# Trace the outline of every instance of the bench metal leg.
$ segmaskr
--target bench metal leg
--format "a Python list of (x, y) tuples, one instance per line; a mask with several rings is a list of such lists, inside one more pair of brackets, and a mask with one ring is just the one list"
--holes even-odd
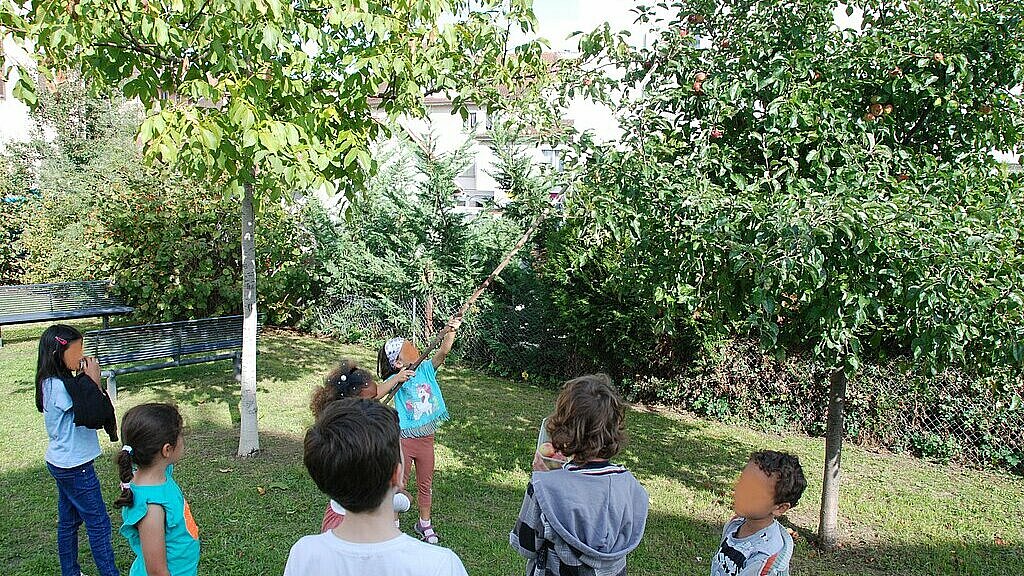
[(236, 381), (241, 381), (241, 353), (235, 353), (233, 363), (234, 361), (234, 367), (235, 377)]
[(2, 327), (0, 327), (0, 328), (0, 348), (4, 347), (3, 346), (2, 329)]
[(107, 377), (107, 392), (108, 396), (112, 402), (116, 402), (117, 396), (116, 380), (116, 376), (112, 371)]
[(109, 316), (104, 315), (102, 318), (103, 320), (103, 328), (105, 329), (109, 328)]

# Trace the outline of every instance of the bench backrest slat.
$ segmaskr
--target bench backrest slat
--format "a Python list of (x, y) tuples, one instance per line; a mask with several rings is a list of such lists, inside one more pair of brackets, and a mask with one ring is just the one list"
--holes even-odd
[(0, 286), (0, 310), (5, 314), (24, 314), (38, 312), (68, 312), (80, 310), (124, 307), (124, 303), (110, 293), (110, 282), (102, 280), (46, 284)]
[(85, 336), (85, 346), (88, 353), (95, 355), (103, 366), (132, 362), (178, 358), (189, 355), (241, 348), (242, 339), (242, 316), (227, 316), (222, 317), (146, 325), (122, 327), (88, 332)]

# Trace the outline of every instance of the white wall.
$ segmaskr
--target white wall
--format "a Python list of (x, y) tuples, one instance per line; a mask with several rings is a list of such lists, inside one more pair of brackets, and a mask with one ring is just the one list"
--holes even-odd
[[(471, 195), (478, 194), (483, 197), (491, 197), (499, 206), (507, 202), (508, 198), (504, 191), (500, 190), (494, 176), (496, 158), (492, 149), (487, 127), (487, 112), (475, 106), (469, 106), (470, 114), (476, 114), (476, 128), (471, 130), (459, 114), (452, 114), (451, 104), (430, 103), (428, 107), (428, 117), (424, 119), (404, 119), (400, 122), (407, 130), (423, 138), (432, 132), (439, 151), (448, 152), (456, 150), (468, 141), (470, 145), (469, 152), (475, 161), (464, 175), (456, 180), (456, 184)], [(543, 149), (549, 149), (548, 145), (525, 146), (527, 154), (537, 165), (544, 162)], [(464, 207), (458, 210), (469, 214), (478, 212), (480, 208)]]
[(0, 149), (2, 149), (8, 141), (23, 141), (28, 139), (33, 124), (30, 119), (28, 107), (11, 95), (14, 85), (18, 78), (17, 70), (12, 67), (15, 62), (28, 65), (30, 58), (8, 38), (3, 38), (3, 49), (4, 59), (2, 73), (7, 78), (3, 96), (0, 100)]

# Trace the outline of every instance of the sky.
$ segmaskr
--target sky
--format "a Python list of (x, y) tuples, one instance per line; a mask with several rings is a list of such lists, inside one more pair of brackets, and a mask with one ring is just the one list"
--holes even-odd
[(591, 31), (607, 21), (611, 24), (613, 30), (620, 29), (632, 29), (635, 16), (629, 10), (635, 3), (628, 0), (534, 0), (534, 10), (538, 20), (538, 34), (551, 42), (552, 49), (572, 51), (576, 48), (575, 41), (566, 40), (568, 35), (576, 31)]
[[(547, 40), (554, 51), (575, 52), (577, 48), (577, 39), (568, 39), (569, 35), (576, 31), (589, 32), (608, 22), (613, 30), (629, 30), (635, 34), (634, 42), (643, 43), (642, 34), (634, 23), (635, 15), (629, 11), (636, 3), (629, 0), (534, 0), (533, 8), (538, 21), (536, 32), (538, 36)], [(567, 116), (573, 120), (576, 128), (582, 130), (592, 130), (598, 140), (615, 140), (620, 132), (610, 110), (601, 105), (577, 97), (567, 112)]]

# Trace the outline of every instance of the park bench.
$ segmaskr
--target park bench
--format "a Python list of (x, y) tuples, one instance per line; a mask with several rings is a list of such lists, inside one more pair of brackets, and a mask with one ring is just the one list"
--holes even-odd
[[(44, 284), (0, 286), (0, 326), (46, 321), (50, 321), (97, 317), (102, 317), (104, 327), (109, 326), (108, 316), (131, 313), (134, 309), (111, 295), (109, 281), (102, 280)], [(2, 332), (0, 332), (0, 347), (2, 347)]]
[(91, 331), (85, 334), (86, 354), (97, 357), (106, 378), (108, 394), (112, 399), (116, 399), (116, 379), (117, 375), (224, 360), (233, 359), (236, 379), (240, 375), (243, 318), (239, 315), (123, 327)]

